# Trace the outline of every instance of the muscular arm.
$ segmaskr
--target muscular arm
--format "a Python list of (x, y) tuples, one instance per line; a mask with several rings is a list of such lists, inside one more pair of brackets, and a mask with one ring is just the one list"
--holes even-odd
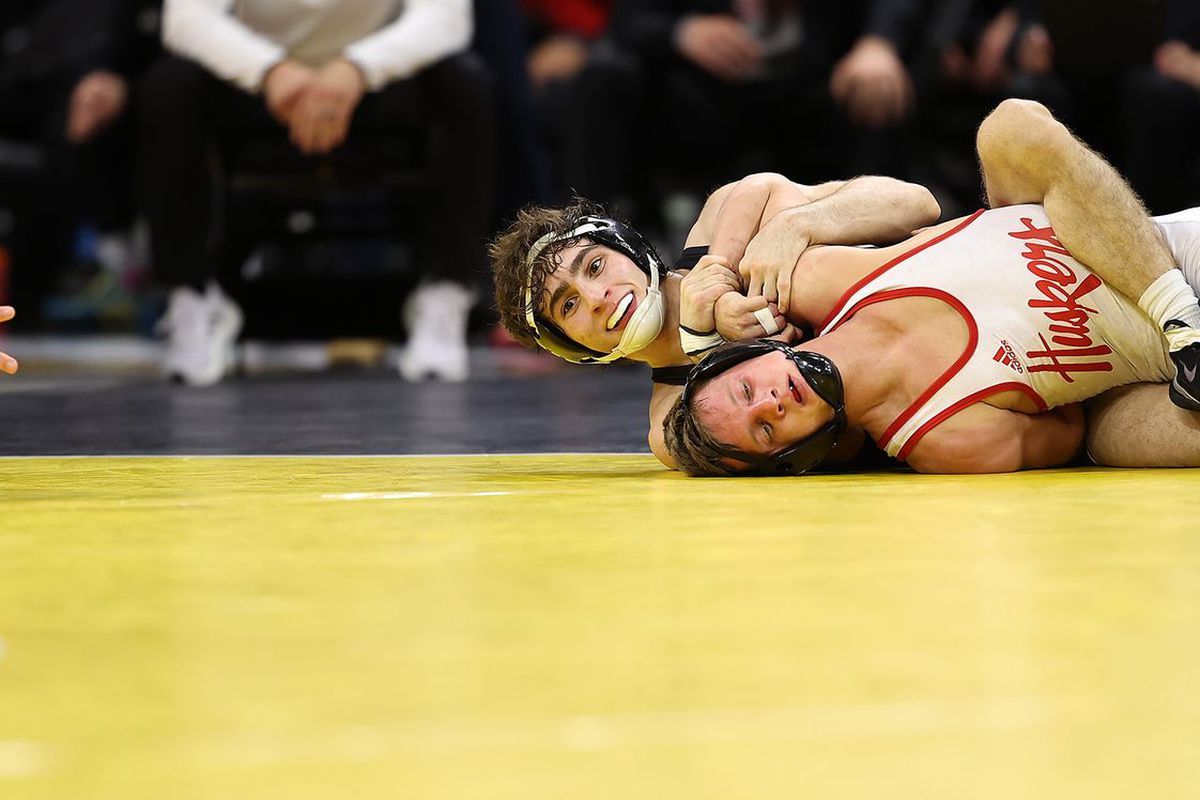
[(915, 229), (931, 224), (940, 216), (940, 208), (930, 192), (921, 186), (886, 177), (868, 176), (810, 186), (795, 183), (776, 173), (759, 173), (721, 187), (710, 196), (687, 238), (687, 246), (709, 245), (709, 254), (725, 258), (736, 268), (749, 242), (768, 221), (781, 217), (791, 226), (805, 233), (810, 244), (850, 244), (889, 243), (907, 237)]
[(1081, 405), (1062, 406), (1036, 415), (1025, 414), (976, 403), (948, 419), (922, 439), (908, 456), (910, 466), (922, 473), (991, 473), (1057, 466), (1066, 463), (1080, 451), (1084, 435), (1084, 417)]
[(1134, 191), (1110, 165), (1086, 146), (1037, 102), (1011, 99), (1001, 103), (983, 122), (977, 134), (977, 146), (989, 204), (994, 207), (1022, 203), (1042, 203), (1061, 243), (1115, 289), (1136, 302), (1154, 280), (1177, 265)]

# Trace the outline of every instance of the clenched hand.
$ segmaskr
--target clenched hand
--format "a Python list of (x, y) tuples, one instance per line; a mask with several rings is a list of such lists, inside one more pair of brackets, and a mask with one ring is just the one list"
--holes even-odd
[(352, 116), (366, 89), (365, 80), (356, 66), (347, 60), (339, 58), (334, 60), (317, 72), (314, 79), (301, 94), (290, 116), (290, 139), (304, 154), (325, 154), (340, 145), (348, 135)]
[(680, 294), (680, 324), (702, 334), (712, 331), (717, 327), (714, 310), (719, 298), (729, 293), (737, 293), (741, 289), (738, 275), (727, 259), (706, 255), (701, 258), (682, 280)]
[(786, 312), (790, 305), (793, 272), (801, 256), (810, 244), (810, 236), (797, 222), (794, 216), (785, 212), (777, 215), (765, 224), (750, 241), (740, 262), (738, 270), (748, 297), (761, 296)]

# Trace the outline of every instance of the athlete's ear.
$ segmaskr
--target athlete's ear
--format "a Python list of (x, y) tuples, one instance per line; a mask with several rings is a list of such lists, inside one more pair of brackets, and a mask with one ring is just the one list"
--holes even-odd
[(722, 457), (719, 461), (720, 464), (736, 473), (745, 472), (751, 468), (747, 463), (730, 457)]

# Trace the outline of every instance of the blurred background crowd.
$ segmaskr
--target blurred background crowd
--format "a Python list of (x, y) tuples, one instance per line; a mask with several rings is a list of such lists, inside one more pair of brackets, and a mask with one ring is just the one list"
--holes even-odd
[(1155, 214), (1200, 203), (1200, 2), (1193, 0), (469, 0), (5, 0), (0, 5), (0, 302), (16, 305), (25, 330), (132, 331), (165, 336), (164, 369), (191, 384), (212, 384), (228, 372), (234, 338), (376, 336), (405, 342), (395, 365), (406, 379), (467, 377), (466, 333), (491, 330), (485, 243), (523, 204), (564, 202), (577, 192), (642, 226), (671, 259), (709, 190), (754, 171), (777, 171), (805, 184), (875, 172), (919, 182), (932, 189), (949, 217), (981, 205), (973, 133), (986, 111), (1008, 95), (1042, 100), (1125, 173)]

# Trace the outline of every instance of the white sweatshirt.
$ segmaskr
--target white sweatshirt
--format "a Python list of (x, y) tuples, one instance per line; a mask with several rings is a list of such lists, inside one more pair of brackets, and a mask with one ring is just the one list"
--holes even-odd
[(468, 47), (472, 29), (471, 0), (164, 0), (163, 42), (170, 51), (198, 62), (218, 76), (252, 92), (259, 91), (267, 70), (285, 58), (291, 58), (317, 68), (341, 55), (359, 66), (371, 90), (378, 90), (390, 82), (412, 76), (422, 68)]

